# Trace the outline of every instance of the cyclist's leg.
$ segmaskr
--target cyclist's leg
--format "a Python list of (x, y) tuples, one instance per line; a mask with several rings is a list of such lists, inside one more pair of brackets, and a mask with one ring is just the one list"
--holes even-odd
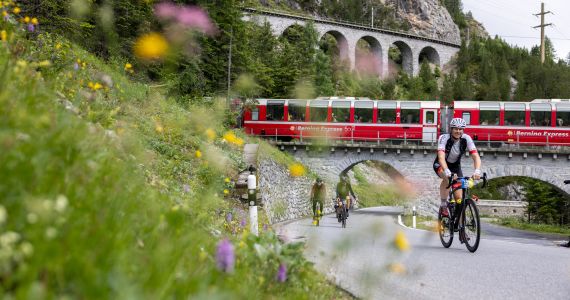
[(312, 202), (312, 206), (313, 216), (316, 216), (316, 209), (317, 201), (313, 199)]
[(447, 189), (448, 182), (448, 178), (445, 175), (445, 173), (443, 168), (436, 160), (433, 165), (434, 172), (435, 172), (437, 176), (441, 178), (440, 187), (440, 208), (442, 207), (446, 207), (447, 205), (447, 200), (449, 192), (449, 189)]
[(320, 213), (318, 217), (321, 217), (319, 216), (323, 215), (323, 208), (324, 204), (322, 199), (320, 200), (318, 200), (318, 206), (317, 204), (318, 210)]

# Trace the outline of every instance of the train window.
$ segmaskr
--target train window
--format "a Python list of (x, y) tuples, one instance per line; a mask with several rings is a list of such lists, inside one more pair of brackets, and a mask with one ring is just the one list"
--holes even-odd
[(332, 113), (331, 118), (332, 122), (350, 122), (350, 101), (333, 101), (332, 104)]
[(559, 127), (570, 127), (570, 104), (568, 103), (557, 103), (556, 106), (557, 110), (556, 115), (556, 126)]
[(371, 101), (356, 101), (355, 104), (354, 120), (358, 123), (371, 123), (373, 120), (373, 102)]
[(304, 122), (305, 120), (306, 106), (306, 101), (298, 100), (290, 100), (288, 103), (288, 109), (289, 121), (298, 122)]
[(397, 103), (394, 101), (378, 101), (377, 105), (378, 109), (378, 118), (377, 122), (380, 123), (391, 124), (396, 123), (396, 113)]
[(401, 102), (400, 106), (401, 110), (401, 119), (400, 123), (405, 124), (419, 124), (420, 122), (420, 103), (418, 102)]
[(504, 125), (509, 126), (525, 126), (525, 121), (526, 115), (525, 108), (525, 104), (521, 103), (504, 103)]
[(479, 105), (480, 113), (479, 120), (479, 124), (483, 126), (499, 125), (500, 107), (499, 102), (481, 102)]
[(259, 109), (260, 108), (256, 107), (252, 109), (252, 121), (258, 121), (259, 119)]
[(547, 126), (551, 126), (551, 107), (549, 103), (530, 103), (531, 117), (531, 126), (540, 127)]
[(310, 102), (310, 121), (313, 122), (326, 122), (327, 120), (328, 108), (328, 101), (316, 100), (314, 100)]
[(462, 117), (465, 121), (467, 125), (470, 125), (471, 124), (470, 119), (471, 121), (471, 113), (469, 112), (463, 112)]
[(267, 101), (266, 120), (271, 121), (283, 121), (284, 119), (284, 111), (285, 101), (281, 100), (269, 100), (271, 101)]

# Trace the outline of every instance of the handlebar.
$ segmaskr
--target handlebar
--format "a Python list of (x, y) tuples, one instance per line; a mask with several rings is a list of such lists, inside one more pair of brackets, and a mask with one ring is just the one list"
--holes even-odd
[[(459, 179), (469, 180), (473, 177), (460, 177), (456, 179), (454, 179), (455, 175), (458, 175), (453, 173), (452, 173), (450, 177), (449, 178), (449, 183), (446, 189), (449, 189), (452, 185), (454, 183), (458, 182)], [(487, 186), (487, 175), (485, 171), (479, 180), (483, 180), (483, 184), (482, 186), (483, 188)], [(570, 182), (570, 180), (566, 180), (568, 181), (569, 184)], [(566, 181), (565, 182), (566, 184)]]
[(570, 180), (566, 180), (565, 179), (564, 184), (570, 184)]

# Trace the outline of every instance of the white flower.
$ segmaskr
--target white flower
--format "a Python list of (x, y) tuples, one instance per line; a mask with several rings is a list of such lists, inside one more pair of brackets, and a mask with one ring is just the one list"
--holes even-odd
[(51, 227), (50, 227), (46, 229), (46, 233), (45, 233), (47, 238), (50, 239), (52, 239), (56, 237), (57, 235), (57, 230), (55, 228)]
[(28, 242), (23, 242), (20, 246), (21, 251), (24, 256), (26, 257), (30, 257), (33, 253), (34, 250), (32, 244)]
[(0, 225), (6, 222), (7, 216), (7, 212), (5, 208), (1, 205), (0, 206)]
[(20, 237), (21, 236), (17, 233), (12, 231), (9, 231), (0, 236), (0, 245), (5, 246), (9, 246), (14, 244), (19, 241)]
[(63, 195), (59, 195), (56, 200), (55, 206), (55, 210), (60, 213), (64, 212), (68, 204), (68, 199)]
[(27, 213), (27, 220), (30, 224), (34, 224), (36, 223), (38, 219), (37, 215), (33, 213), (29, 213), (28, 215)]

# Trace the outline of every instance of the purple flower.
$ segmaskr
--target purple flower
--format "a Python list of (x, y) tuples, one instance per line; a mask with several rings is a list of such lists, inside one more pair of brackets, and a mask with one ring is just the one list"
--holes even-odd
[(206, 12), (202, 9), (198, 7), (187, 6), (182, 8), (177, 17), (178, 22), (186, 27), (195, 29), (201, 31), (206, 34), (211, 34), (215, 33), (215, 28), (208, 16)]
[(277, 274), (277, 281), (280, 282), (285, 282), (287, 279), (287, 269), (285, 264), (283, 263), (279, 266)]
[(78, 70), (79, 69), (79, 65), (76, 61), (73, 66), (74, 71), (75, 70)]
[(166, 19), (171, 19), (175, 17), (177, 13), (178, 7), (172, 3), (168, 2), (164, 2), (157, 4), (155, 7), (155, 14), (159, 17)]
[(217, 266), (221, 271), (229, 273), (233, 272), (235, 260), (234, 248), (230, 241), (226, 238), (218, 243), (217, 248), (216, 254), (216, 258)]
[(184, 184), (183, 187), (183, 189), (185, 193), (189, 193), (190, 191), (190, 186), (186, 184)]
[(231, 212), (228, 212), (226, 216), (226, 222), (230, 223), (232, 220), (233, 215), (232, 214)]
[(27, 25), (27, 29), (29, 32), (33, 32), (35, 31), (35, 27), (34, 25), (30, 23), (30, 24)]
[(244, 218), (243, 217), (240, 223), (240, 226), (243, 227), (245, 227), (247, 223), (246, 219)]
[(263, 224), (263, 231), (267, 231), (268, 229), (268, 225), (267, 224)]

